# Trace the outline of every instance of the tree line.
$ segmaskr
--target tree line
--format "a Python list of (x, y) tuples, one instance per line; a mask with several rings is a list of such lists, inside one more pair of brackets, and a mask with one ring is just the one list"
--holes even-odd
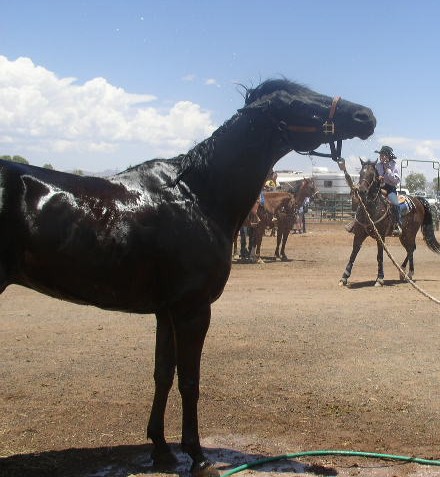
[[(24, 164), (30, 164), (28, 160), (25, 158), (19, 155), (1, 155), (0, 159)], [(46, 163), (41, 167), (52, 170), (55, 168), (50, 163)], [(83, 171), (79, 169), (77, 169), (71, 172), (75, 173), (73, 174), (80, 175), (84, 175)]]
[[(406, 176), (405, 180), (405, 184), (402, 184), (402, 186), (406, 187), (410, 193), (414, 193), (420, 191), (424, 191), (433, 192), (434, 194), (438, 194), (440, 189), (440, 183), (436, 177), (431, 184), (429, 184), (424, 174), (420, 173), (412, 172)], [(18, 163), (29, 164), (29, 161), (25, 158), (19, 155), (9, 156), (11, 155), (2, 155), (0, 159), (16, 162)], [(83, 170), (77, 169), (71, 172), (75, 174), (80, 175), (84, 175)], [(49, 163), (47, 163), (42, 166), (45, 168), (53, 170), (53, 166)]]

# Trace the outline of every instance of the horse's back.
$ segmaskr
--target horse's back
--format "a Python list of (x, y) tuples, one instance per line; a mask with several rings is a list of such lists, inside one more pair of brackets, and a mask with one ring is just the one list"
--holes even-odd
[[(224, 282), (212, 286), (206, 293), (218, 297), (229, 272), (227, 266), (219, 267), (221, 253), (212, 253), (202, 259), (196, 252), (198, 248), (209, 247), (214, 235), (201, 211), (178, 188), (166, 187), (173, 179), (174, 166), (170, 163), (151, 162), (140, 170), (131, 170), (108, 179), (80, 176), (2, 161), (0, 165), (1, 203), (0, 216), (0, 290), (12, 283), (20, 284), (55, 297), (108, 309), (144, 312), (153, 312), (191, 287), (202, 288), (209, 282), (206, 275), (211, 273), (205, 262), (215, 262)], [(191, 269), (192, 282), (184, 285), (185, 277)], [(219, 237), (226, 255), (228, 245)], [(188, 243), (194, 244), (195, 248), (187, 247)]]

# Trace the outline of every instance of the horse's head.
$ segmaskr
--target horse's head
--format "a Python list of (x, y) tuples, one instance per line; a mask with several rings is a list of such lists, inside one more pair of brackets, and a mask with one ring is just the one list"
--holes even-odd
[(322, 144), (356, 137), (366, 139), (373, 134), (376, 124), (376, 120), (371, 110), (363, 106), (338, 98), (332, 98), (315, 92), (303, 86), (284, 79), (278, 80), (269, 80), (252, 89), (247, 91), (245, 105), (241, 112), (248, 113), (257, 111), (265, 114), (274, 127), (282, 131), (288, 148), (299, 152), (310, 151), (317, 148)]
[(370, 195), (377, 194), (380, 187), (379, 178), (378, 173), (376, 167), (377, 161), (364, 161), (360, 159), (361, 164), (361, 168), (359, 176), (359, 180), (357, 188), (360, 195), (364, 197), (368, 197)]
[(317, 187), (315, 182), (313, 178), (305, 178), (303, 181), (303, 185), (305, 192), (305, 197), (309, 197), (311, 199), (315, 200), (319, 200), (321, 199), (319, 190)]

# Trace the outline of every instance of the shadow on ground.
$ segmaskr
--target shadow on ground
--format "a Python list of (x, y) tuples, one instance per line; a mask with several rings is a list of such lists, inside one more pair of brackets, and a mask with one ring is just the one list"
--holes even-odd
[[(29, 454), (21, 454), (0, 459), (0, 476), (5, 477), (124, 477), (142, 475), (172, 474), (181, 477), (189, 477), (190, 459), (185, 455), (181, 453), (177, 445), (171, 445), (173, 451), (177, 456), (180, 463), (173, 469), (165, 469), (155, 467), (150, 457), (152, 448), (150, 444), (143, 445), (129, 445), (109, 447), (70, 449)], [(251, 454), (224, 448), (206, 449), (207, 457), (215, 462), (220, 474), (224, 474), (230, 470), (241, 465), (266, 459), (269, 457), (259, 454)], [(307, 465), (288, 459), (277, 460), (257, 467), (266, 473), (276, 472), (305, 473), (312, 475), (329, 476), (337, 476), (337, 471), (333, 468), (316, 465)]]

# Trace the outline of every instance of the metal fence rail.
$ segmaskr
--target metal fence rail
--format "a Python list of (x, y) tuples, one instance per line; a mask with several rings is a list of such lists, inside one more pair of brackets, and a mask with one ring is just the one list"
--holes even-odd
[(347, 222), (353, 219), (355, 214), (355, 210), (353, 210), (351, 197), (348, 195), (339, 195), (327, 195), (319, 201), (313, 202), (311, 203), (307, 212), (305, 215), (307, 221), (312, 223), (334, 221)]
[[(354, 219), (355, 213), (355, 207), (353, 210), (352, 201), (350, 195), (342, 195), (338, 194), (332, 195), (327, 195), (320, 200), (321, 201), (312, 202), (305, 216), (306, 221), (310, 223), (333, 222), (348, 222)], [(439, 203), (430, 206), (433, 218), (435, 229), (439, 231), (440, 215), (440, 204)]]

